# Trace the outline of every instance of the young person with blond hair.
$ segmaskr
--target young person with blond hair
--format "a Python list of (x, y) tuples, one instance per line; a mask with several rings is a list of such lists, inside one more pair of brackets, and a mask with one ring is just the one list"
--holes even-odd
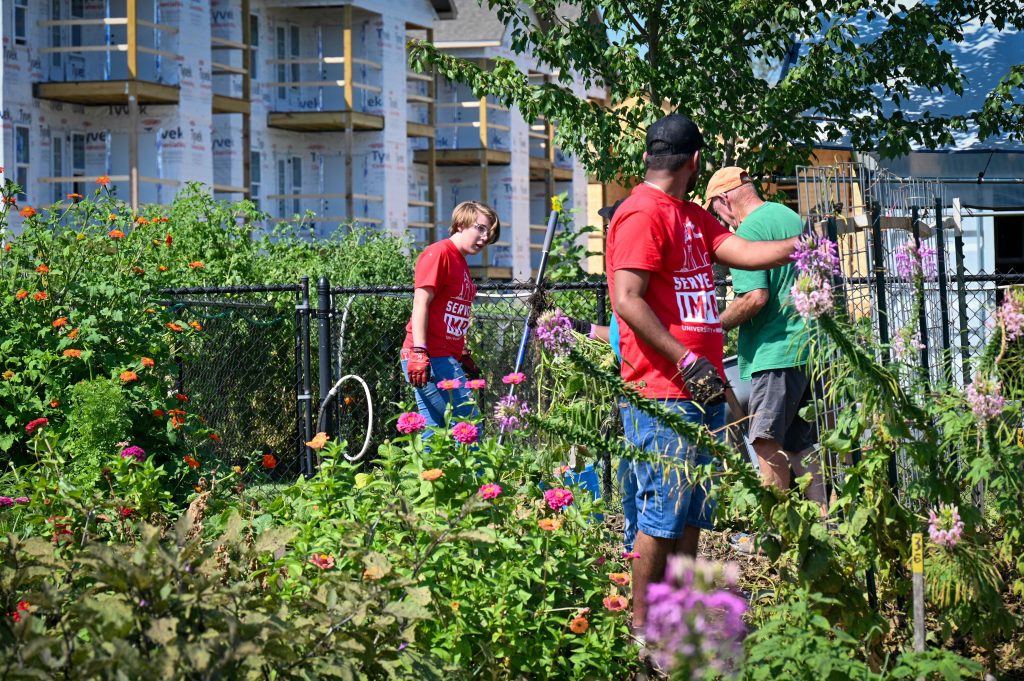
[[(476, 289), (471, 277), (466, 257), (479, 253), (483, 247), (496, 241), (500, 233), (500, 219), (492, 208), (477, 201), (464, 201), (454, 208), (448, 238), (429, 245), (420, 255), (415, 266), (413, 307), (400, 357), (403, 370), (409, 383), (414, 387), (419, 412), (426, 418), (428, 426), (445, 427), (445, 411), (450, 403), (455, 417), (465, 418), (476, 415), (476, 407), (465, 386), (466, 377), (478, 375), (477, 367), (465, 349), (465, 339), (471, 320), (471, 311)], [(438, 382), (458, 380), (459, 388), (438, 388)]]

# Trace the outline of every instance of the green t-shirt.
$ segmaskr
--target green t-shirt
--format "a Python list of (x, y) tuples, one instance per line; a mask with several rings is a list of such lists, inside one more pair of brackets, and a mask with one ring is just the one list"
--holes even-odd
[[(768, 290), (768, 301), (758, 314), (740, 326), (738, 336), (738, 360), (742, 380), (750, 380), (752, 372), (800, 366), (806, 362), (805, 324), (789, 303), (790, 291), (797, 277), (796, 267), (791, 263), (768, 271), (750, 271), (732, 268), (733, 289), (737, 295), (759, 289)], [(803, 225), (799, 215), (782, 204), (766, 202), (747, 216), (736, 230), (736, 234), (750, 241), (787, 239), (801, 234)]]

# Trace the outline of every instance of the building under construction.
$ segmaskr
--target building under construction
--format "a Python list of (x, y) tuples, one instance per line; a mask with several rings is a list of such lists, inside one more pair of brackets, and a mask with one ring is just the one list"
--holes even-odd
[[(580, 164), (554, 148), (554, 127), (545, 120), (528, 121), (489, 98), (475, 98), (469, 88), (408, 69), (407, 40), (427, 39), (456, 54), (485, 62), (506, 55), (505, 26), (471, 0), (4, 0), (0, 17), (4, 56), (0, 87), (3, 122), (0, 157), (6, 176), (23, 185), (27, 202), (42, 206), (93, 190), (95, 177), (107, 174), (120, 196), (134, 205), (169, 202), (186, 181), (208, 184), (220, 199), (250, 198), (276, 222), (311, 213), (317, 235), (325, 235), (347, 221), (400, 233), (409, 231), (416, 243), (435, 239), (457, 201), (479, 198), (494, 205), (506, 224), (501, 240), (471, 262), (480, 276), (527, 278), (537, 263), (548, 197), (566, 191), (583, 224), (587, 219), (588, 178)], [(540, 82), (552, 75), (536, 64), (520, 64)]]

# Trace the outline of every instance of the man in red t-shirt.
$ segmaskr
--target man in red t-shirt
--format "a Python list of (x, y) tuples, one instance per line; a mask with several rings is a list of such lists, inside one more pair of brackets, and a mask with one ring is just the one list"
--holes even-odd
[[(702, 134), (688, 117), (672, 113), (647, 128), (646, 177), (615, 212), (607, 237), (606, 262), (612, 306), (620, 327), (621, 375), (646, 397), (659, 400), (665, 407), (715, 431), (724, 424), (724, 398), (723, 339), (711, 266), (714, 261), (739, 269), (767, 269), (787, 263), (798, 240), (750, 242), (731, 233), (702, 207), (683, 198), (695, 187), (701, 166)], [(630, 407), (621, 409), (626, 437), (634, 446), (677, 460), (666, 465), (625, 460), (620, 465), (627, 548), (640, 554), (633, 564), (633, 629), (640, 630), (645, 625), (647, 585), (663, 576), (668, 555), (677, 552), (695, 556), (701, 527), (710, 529), (713, 506), (707, 485), (693, 485), (682, 473), (683, 463), (710, 464), (712, 459), (686, 442), (659, 420)]]

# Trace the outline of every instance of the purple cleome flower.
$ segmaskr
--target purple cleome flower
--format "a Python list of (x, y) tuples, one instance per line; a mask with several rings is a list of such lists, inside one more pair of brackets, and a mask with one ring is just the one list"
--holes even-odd
[(976, 418), (983, 424), (996, 418), (1001, 414), (1005, 401), (1001, 393), (1001, 384), (993, 379), (986, 379), (979, 376), (966, 388), (967, 400)]
[(566, 354), (576, 343), (571, 320), (557, 309), (545, 313), (538, 318), (535, 333), (537, 338), (547, 350), (556, 354)]
[(946, 548), (953, 548), (959, 541), (963, 532), (964, 524), (960, 518), (957, 506), (941, 503), (937, 513), (935, 509), (929, 509), (929, 537), (935, 543)]

